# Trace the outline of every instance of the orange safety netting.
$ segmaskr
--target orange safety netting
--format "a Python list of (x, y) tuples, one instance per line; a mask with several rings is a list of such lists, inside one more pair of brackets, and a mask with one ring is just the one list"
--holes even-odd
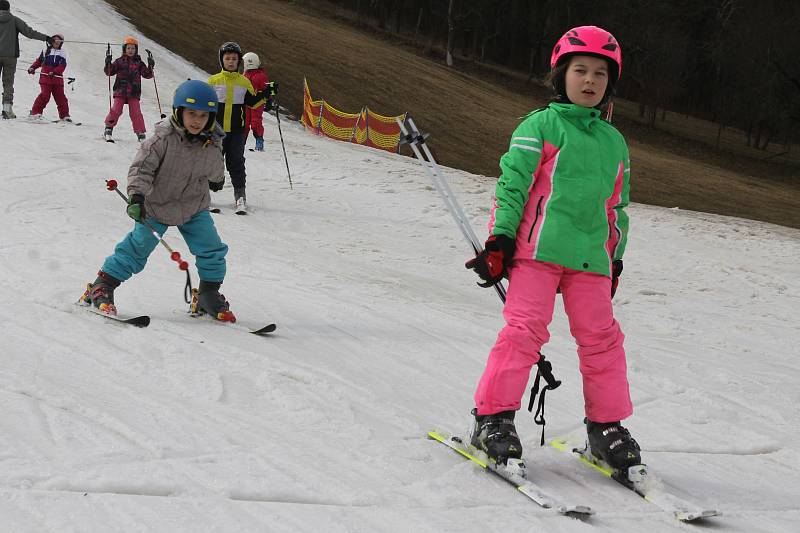
[[(377, 114), (365, 107), (358, 113), (345, 113), (334, 108), (323, 100), (313, 100), (307, 83), (304, 79), (304, 106), (301, 120), (307, 130), (336, 139), (394, 152), (398, 150), (401, 133), (395, 117), (389, 117)], [(407, 114), (403, 114), (398, 117), (404, 121)]]

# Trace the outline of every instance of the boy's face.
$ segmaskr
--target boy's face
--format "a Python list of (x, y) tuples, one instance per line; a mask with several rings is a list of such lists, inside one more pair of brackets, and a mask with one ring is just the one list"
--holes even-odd
[(183, 108), (182, 113), (182, 119), (185, 129), (191, 134), (196, 135), (203, 131), (208, 121), (209, 116), (208, 112), (191, 109), (187, 108)]
[(136, 46), (131, 44), (127, 44), (126, 46), (125, 44), (125, 54), (130, 57), (131, 57), (135, 54), (136, 50)]
[(595, 107), (601, 102), (605, 94), (609, 79), (608, 64), (606, 60), (594, 56), (576, 55), (571, 58), (565, 74), (566, 96), (573, 103), (585, 107)]
[(222, 56), (223, 66), (226, 71), (237, 71), (238, 67), (239, 55), (234, 52), (227, 52)]

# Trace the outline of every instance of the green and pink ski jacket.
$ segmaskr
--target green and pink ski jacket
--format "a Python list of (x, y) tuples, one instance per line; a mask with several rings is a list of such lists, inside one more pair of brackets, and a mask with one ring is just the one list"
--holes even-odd
[(501, 175), (497, 183), (489, 230), (492, 235), (502, 234), (516, 239), (515, 259), (532, 259), (560, 265), (568, 268), (610, 276), (612, 260), (622, 259), (627, 240), (628, 217), (623, 208), (629, 204), (629, 153), (623, 137), (617, 129), (600, 118), (600, 111), (572, 104), (551, 103), (545, 108), (530, 113), (513, 133), (508, 152), (500, 160)]

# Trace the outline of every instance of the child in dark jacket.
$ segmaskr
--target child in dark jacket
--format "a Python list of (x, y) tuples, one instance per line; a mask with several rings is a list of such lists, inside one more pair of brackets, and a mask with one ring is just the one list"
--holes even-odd
[(263, 105), (267, 98), (266, 91), (257, 92), (249, 80), (239, 72), (243, 58), (241, 47), (235, 42), (226, 42), (219, 48), (219, 62), (222, 70), (209, 78), (208, 82), (216, 91), (219, 101), (219, 109), (216, 119), (225, 132), (223, 146), (226, 168), (230, 174), (234, 192), (234, 206), (237, 214), (247, 213), (246, 198), (246, 173), (244, 152), (247, 133), (245, 108), (255, 108)]
[(48, 45), (46, 51), (42, 52), (33, 64), (28, 69), (28, 74), (34, 74), (37, 69), (41, 67), (41, 72), (39, 80), (40, 88), (40, 93), (35, 100), (30, 112), (31, 118), (41, 118), (43, 110), (50, 101), (51, 95), (55, 99), (60, 119), (67, 122), (71, 122), (68, 101), (64, 91), (64, 72), (67, 66), (67, 57), (62, 48), (65, 37), (61, 34), (55, 34), (52, 39), (52, 45)]
[(117, 75), (113, 88), (113, 104), (105, 120), (104, 138), (108, 141), (112, 141), (112, 133), (123, 110), (123, 106), (127, 104), (134, 131), (139, 141), (144, 140), (146, 128), (140, 107), (141, 87), (141, 78), (152, 79), (154, 62), (150, 57), (146, 66), (138, 54), (138, 41), (131, 36), (125, 38), (122, 49), (124, 55), (112, 62), (110, 50), (106, 57), (104, 71), (107, 76)]

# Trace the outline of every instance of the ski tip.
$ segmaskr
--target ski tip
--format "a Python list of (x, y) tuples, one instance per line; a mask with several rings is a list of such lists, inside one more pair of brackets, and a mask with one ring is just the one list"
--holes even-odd
[(698, 520), (702, 520), (708, 518), (721, 516), (723, 514), (716, 510), (699, 510), (695, 511), (676, 511), (675, 516), (679, 521), (684, 522), (693, 522)]
[(272, 323), (261, 328), (254, 330), (253, 330), (249, 332), (256, 335), (265, 335), (274, 332), (277, 328), (276, 324)]
[(141, 328), (149, 326), (150, 322), (150, 317), (145, 315), (123, 321), (136, 327), (141, 327)]

